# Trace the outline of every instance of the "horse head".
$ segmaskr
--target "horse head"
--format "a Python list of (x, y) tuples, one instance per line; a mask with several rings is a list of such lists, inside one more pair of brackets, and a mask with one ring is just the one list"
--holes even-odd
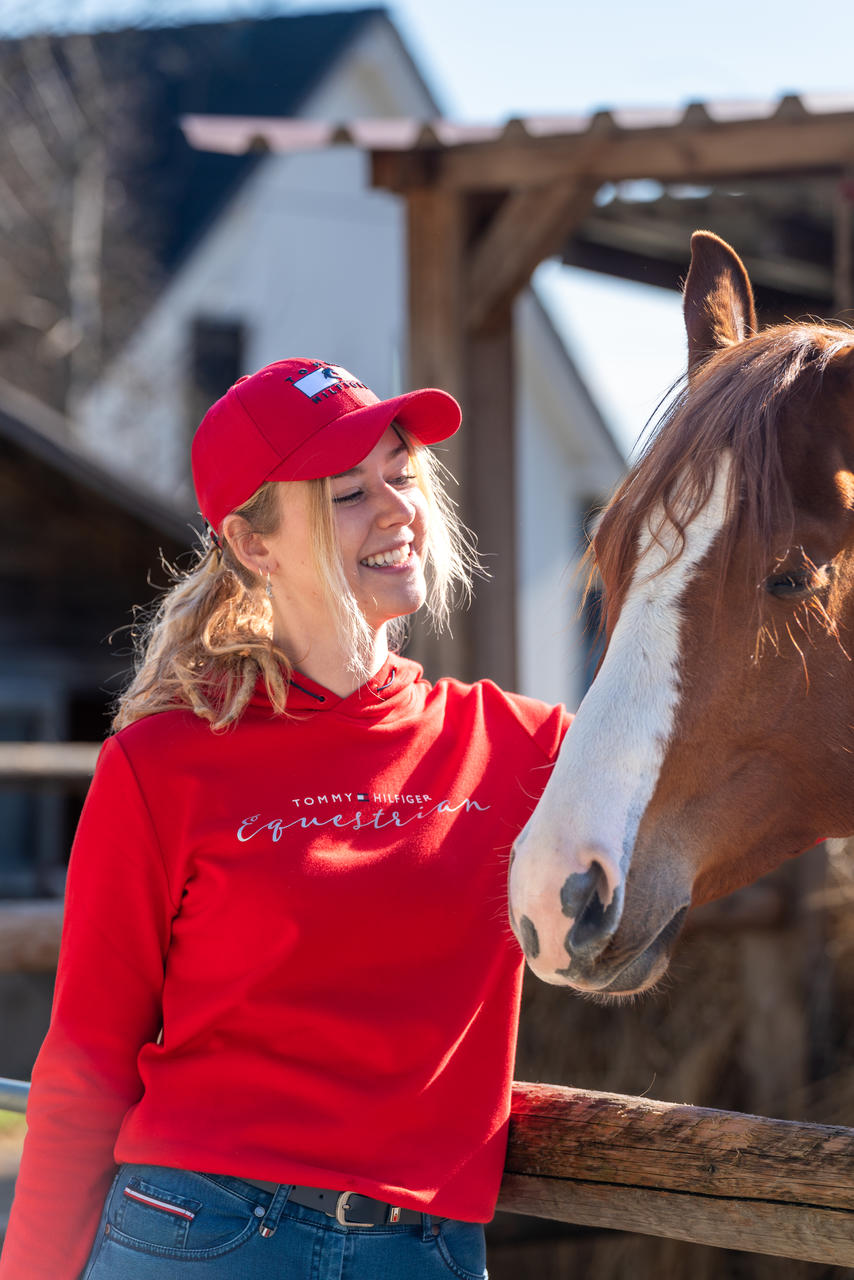
[(751, 286), (742, 263), (730, 247), (708, 231), (695, 233), (684, 301), (689, 350), (688, 379), (661, 426), (603, 513), (591, 549), (604, 591), (604, 657), (568, 734), (539, 805), (513, 847), (509, 880), (510, 921), (533, 971), (548, 982), (618, 997), (644, 990), (661, 978), (689, 907), (734, 891), (824, 838), (854, 833), (854, 353), (854, 330), (835, 325), (790, 323), (757, 331)]

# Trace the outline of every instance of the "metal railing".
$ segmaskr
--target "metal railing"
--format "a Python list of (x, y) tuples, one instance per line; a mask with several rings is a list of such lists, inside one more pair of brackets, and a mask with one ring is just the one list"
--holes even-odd
[(29, 1082), (0, 1077), (0, 1110), (21, 1113), (25, 1113), (29, 1092)]

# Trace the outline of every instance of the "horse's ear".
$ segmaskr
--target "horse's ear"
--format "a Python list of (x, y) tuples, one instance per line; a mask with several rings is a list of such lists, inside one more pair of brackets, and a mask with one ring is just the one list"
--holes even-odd
[(756, 316), (752, 288), (744, 265), (731, 247), (716, 235), (707, 231), (696, 231), (691, 238), (692, 257), (684, 292), (684, 311), (689, 351), (688, 366), (690, 376), (716, 351), (742, 341), (756, 330)]

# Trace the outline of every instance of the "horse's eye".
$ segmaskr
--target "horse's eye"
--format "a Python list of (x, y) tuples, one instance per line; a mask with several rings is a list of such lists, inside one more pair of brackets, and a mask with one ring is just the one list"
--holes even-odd
[(835, 566), (830, 563), (814, 568), (793, 569), (773, 573), (767, 577), (762, 585), (767, 593), (779, 599), (799, 601), (810, 598), (829, 586), (835, 575)]
[(765, 589), (769, 594), (782, 599), (804, 599), (813, 593), (809, 575), (795, 572), (771, 574), (764, 582)]

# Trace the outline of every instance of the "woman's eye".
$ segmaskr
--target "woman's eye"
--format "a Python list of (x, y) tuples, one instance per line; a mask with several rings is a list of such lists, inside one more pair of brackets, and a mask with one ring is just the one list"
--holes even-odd
[[(337, 505), (350, 504), (355, 502), (365, 495), (363, 489), (358, 489), (353, 491), (333, 497), (332, 502)], [(416, 481), (416, 477), (414, 473), (407, 472), (393, 478), (387, 482), (390, 486), (404, 488)]]

